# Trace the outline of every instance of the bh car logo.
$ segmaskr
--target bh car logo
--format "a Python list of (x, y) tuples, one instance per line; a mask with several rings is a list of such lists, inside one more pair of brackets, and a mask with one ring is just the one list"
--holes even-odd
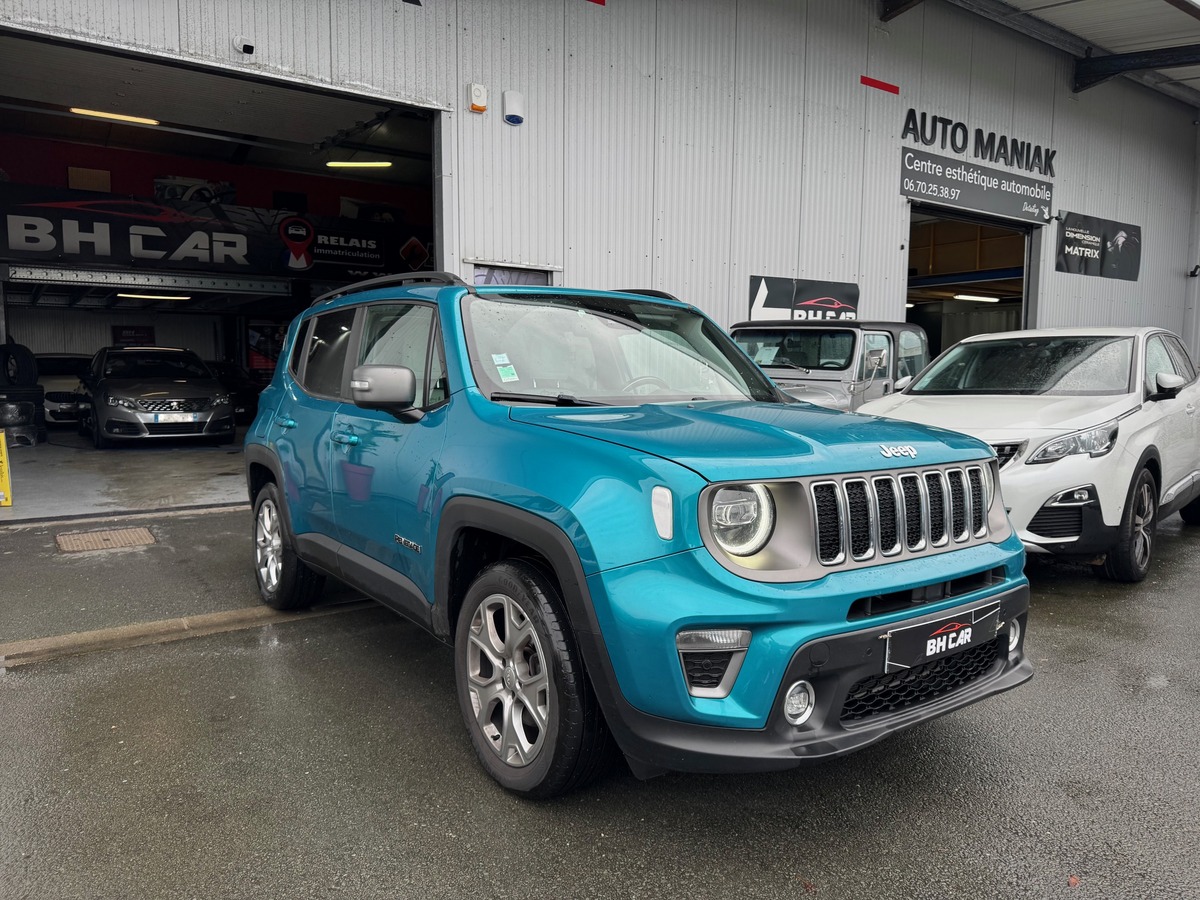
[(890, 446), (884, 445), (880, 445), (881, 453), (885, 458), (902, 457), (907, 457), (914, 460), (918, 454), (916, 448), (910, 445)]
[(941, 653), (970, 644), (972, 640), (972, 627), (970, 623), (950, 622), (933, 633), (926, 641), (926, 657), (933, 656)]

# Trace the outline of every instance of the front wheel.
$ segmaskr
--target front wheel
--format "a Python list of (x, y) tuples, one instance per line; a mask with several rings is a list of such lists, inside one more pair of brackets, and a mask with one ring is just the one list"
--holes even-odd
[(1131, 486), (1118, 534), (1117, 542), (1107, 555), (1103, 565), (1095, 567), (1096, 571), (1104, 577), (1117, 582), (1135, 583), (1144, 580), (1149, 570), (1153, 553), (1158, 506), (1157, 483), (1148, 469), (1141, 469)]
[(482, 572), (469, 589), (457, 622), (455, 641), (455, 678), (461, 712), (477, 755), (485, 769), (503, 788), (533, 799), (545, 799), (565, 793), (595, 778), (607, 762), (609, 737), (555, 585), (532, 565), (517, 560), (495, 564)]
[(106, 449), (111, 446), (111, 441), (105, 436), (97, 407), (93, 406), (91, 410), (91, 423), (90, 428), (93, 445), (95, 449)]
[(289, 610), (311, 606), (323, 590), (325, 577), (310, 568), (297, 556), (289, 528), (283, 517), (283, 509), (278, 488), (274, 483), (268, 483), (260, 491), (255, 499), (253, 535), (255, 574), (263, 602), (274, 609)]

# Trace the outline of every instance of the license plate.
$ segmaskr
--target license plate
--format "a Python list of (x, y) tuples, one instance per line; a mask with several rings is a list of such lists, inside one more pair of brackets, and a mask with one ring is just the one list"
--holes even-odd
[(154, 415), (154, 423), (190, 423), (198, 420), (198, 414), (194, 413), (159, 413)]
[(906, 669), (988, 643), (996, 637), (1000, 608), (997, 603), (938, 620), (892, 630), (887, 635), (886, 673)]

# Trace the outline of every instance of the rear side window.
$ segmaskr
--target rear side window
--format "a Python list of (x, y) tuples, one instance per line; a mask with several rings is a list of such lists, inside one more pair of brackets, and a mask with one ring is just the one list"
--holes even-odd
[(355, 308), (347, 308), (324, 314), (315, 318), (309, 330), (304, 349), (304, 361), (301, 380), (302, 387), (309, 393), (321, 396), (335, 398), (341, 395), (343, 378), (348, 348), (353, 329)]

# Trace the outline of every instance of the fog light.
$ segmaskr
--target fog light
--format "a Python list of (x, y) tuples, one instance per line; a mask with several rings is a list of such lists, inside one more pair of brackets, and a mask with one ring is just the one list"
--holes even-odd
[(1015, 650), (1020, 640), (1021, 634), (1021, 625), (1017, 619), (1013, 618), (1009, 624), (1009, 632), (1008, 651), (1011, 652)]
[(797, 726), (803, 724), (811, 715), (815, 707), (815, 693), (810, 683), (802, 680), (795, 683), (788, 689), (783, 702), (783, 712), (788, 722)]

